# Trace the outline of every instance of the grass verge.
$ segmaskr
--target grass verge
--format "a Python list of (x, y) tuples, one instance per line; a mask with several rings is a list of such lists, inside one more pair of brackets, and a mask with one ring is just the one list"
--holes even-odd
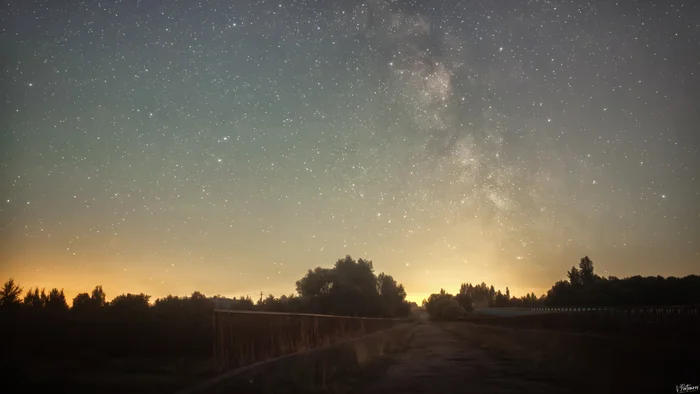
[(542, 330), (524, 330), (460, 322), (440, 324), (443, 328), (457, 336), (536, 370), (544, 370), (565, 382), (577, 392), (586, 393), (654, 392), (659, 393), (675, 391), (676, 384), (697, 382), (700, 377), (698, 341), (690, 339), (645, 337), (631, 334), (624, 338)]

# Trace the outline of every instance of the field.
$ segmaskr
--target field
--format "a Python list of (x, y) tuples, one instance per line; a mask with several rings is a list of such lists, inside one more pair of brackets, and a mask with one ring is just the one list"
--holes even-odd
[(626, 335), (630, 333), (652, 335), (671, 335), (683, 337), (691, 337), (700, 330), (700, 309), (693, 308), (613, 308), (609, 309), (599, 308), (544, 308), (516, 313), (507, 310), (516, 308), (490, 308), (495, 311), (505, 309), (503, 314), (492, 313), (470, 314), (462, 320), (488, 325), (524, 329), (550, 330), (583, 333), (603, 333), (613, 335)]
[(700, 363), (700, 341), (697, 336), (698, 323), (696, 310), (681, 310), (670, 308), (658, 308), (654, 310), (645, 309), (608, 311), (582, 311), (562, 313), (548, 313), (506, 317), (472, 316), (461, 322), (440, 324), (444, 329), (478, 346), (504, 355), (525, 364), (548, 370), (589, 392), (670, 392), (675, 384), (696, 381), (700, 374), (697, 367)]

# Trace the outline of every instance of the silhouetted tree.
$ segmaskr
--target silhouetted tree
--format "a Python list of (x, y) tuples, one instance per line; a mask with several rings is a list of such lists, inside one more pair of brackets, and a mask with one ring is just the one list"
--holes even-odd
[(98, 285), (92, 290), (91, 294), (85, 293), (80, 293), (73, 299), (72, 310), (77, 313), (85, 314), (96, 313), (106, 306), (106, 296), (101, 285)]
[(146, 315), (149, 310), (149, 304), (150, 296), (142, 293), (138, 294), (133, 294), (129, 293), (127, 294), (123, 294), (116, 297), (109, 303), (109, 307), (112, 313), (118, 316), (125, 317), (131, 316), (133, 318)]
[(23, 303), (26, 307), (36, 310), (40, 310), (45, 306), (44, 301), (44, 297), (42, 297), (39, 291), (38, 287), (32, 290), (31, 288), (28, 290), (24, 298)]
[(465, 309), (460, 305), (456, 299), (444, 299), (440, 300), (437, 307), (439, 311), (438, 318), (441, 320), (455, 320), (465, 315)]
[(585, 256), (580, 260), (579, 267), (581, 282), (583, 286), (591, 286), (593, 283), (595, 278), (594, 274), (594, 270), (593, 263), (589, 257)]
[(569, 280), (570, 285), (574, 287), (578, 287), (582, 286), (583, 282), (579, 271), (574, 265), (571, 270), (567, 272), (567, 276)]
[[(380, 274), (381, 278), (375, 275), (372, 261), (361, 259), (354, 261), (350, 255), (338, 260), (332, 269), (318, 267), (313, 270), (309, 270), (305, 276), (296, 282), (297, 291), (302, 300), (297, 304), (305, 311), (310, 312), (354, 316), (404, 316), (410, 314), (410, 308), (405, 301), (405, 291), (402, 285), (397, 284), (391, 276), (384, 274)], [(261, 302), (264, 308), (265, 302)]]
[(439, 320), (455, 320), (462, 316), (466, 313), (464, 308), (460, 304), (454, 297), (443, 289), (438, 293), (431, 294), (428, 299), (423, 301), (423, 305), (430, 315), (432, 319)]
[(272, 311), (279, 312), (281, 308), (279, 300), (275, 298), (271, 293), (265, 299), (261, 298), (256, 304), (256, 309), (263, 311)]
[(53, 313), (57, 314), (62, 313), (68, 311), (68, 305), (66, 301), (63, 289), (60, 290), (56, 288), (52, 288), (49, 294), (44, 307), (49, 313)]
[(305, 303), (306, 299), (293, 294), (289, 295), (282, 295), (281, 297), (277, 298), (271, 295), (266, 298), (261, 305), (256, 306), (259, 310), (276, 312), (297, 313), (304, 311), (308, 312), (311, 310), (305, 309)]
[(255, 309), (255, 305), (252, 299), (248, 296), (242, 296), (238, 298), (229, 298), (219, 295), (215, 295), (212, 299), (216, 308), (220, 309), (231, 310), (251, 310)]
[(509, 298), (499, 290), (496, 293), (493, 306), (498, 307), (503, 307), (508, 306), (508, 304)]
[(106, 301), (106, 295), (101, 285), (97, 285), (93, 290), (90, 297), (92, 301), (94, 304), (94, 306), (100, 308), (106, 306), (107, 302)]
[(638, 306), (700, 304), (700, 281), (698, 276), (692, 275), (682, 278), (669, 277), (665, 278), (660, 276), (648, 277), (634, 276), (622, 279), (612, 276), (606, 278), (600, 277), (594, 273), (594, 265), (589, 257), (585, 256), (580, 261), (578, 270), (574, 266), (567, 274), (569, 281), (559, 281), (548, 291), (546, 301), (548, 305), (557, 306)]
[(558, 281), (547, 293), (548, 304), (552, 306), (560, 306), (571, 305), (575, 300), (574, 294), (571, 283), (566, 281)]
[(0, 306), (5, 307), (9, 307), (16, 306), (20, 305), (20, 299), (23, 289), (13, 281), (15, 280), (11, 278), (5, 283), (0, 291)]
[(89, 310), (91, 305), (91, 299), (89, 293), (78, 293), (74, 298), (72, 304), (71, 310), (76, 311), (80, 311), (80, 312)]
[(541, 306), (540, 301), (534, 292), (533, 293), (527, 294), (524, 296), (520, 298), (520, 305), (517, 306), (528, 307), (532, 307)]
[(472, 312), (473, 310), (473, 302), (470, 296), (466, 294), (458, 293), (455, 297), (455, 299), (464, 310), (466, 312)]
[[(544, 295), (542, 295), (542, 300), (532, 293), (519, 298), (513, 297), (508, 286), (505, 290), (505, 294), (500, 290), (496, 290), (493, 285), (489, 286), (483, 282), (481, 284), (473, 285), (470, 283), (462, 283), (459, 292), (455, 297), (464, 308), (468, 312), (472, 311), (474, 306), (478, 308), (487, 306), (494, 307), (533, 307), (539, 305), (544, 305)], [(471, 303), (468, 303), (466, 296), (470, 298)], [(465, 297), (463, 302), (460, 299), (461, 297)]]
[(299, 294), (304, 297), (316, 297), (329, 295), (334, 281), (334, 270), (325, 268), (318, 267), (313, 270), (309, 269), (307, 273), (303, 278), (296, 282), (296, 289)]
[(334, 314), (350, 316), (376, 316), (381, 314), (381, 306), (379, 302), (377, 288), (377, 279), (373, 271), (373, 265), (371, 261), (360, 259), (356, 261), (347, 255), (344, 259), (339, 259), (334, 266), (334, 270), (332, 286), (329, 293), (328, 303), (326, 307), (329, 312)]
[(41, 291), (40, 296), (41, 302), (44, 307), (46, 306), (48, 302), (48, 298), (49, 298), (45, 291), (45, 288), (42, 288)]
[(437, 306), (439, 301), (443, 299), (451, 299), (454, 297), (445, 291), (445, 289), (441, 289), (439, 293), (435, 293), (431, 294), (428, 298), (423, 300), (423, 306), (431, 316), (438, 316), (438, 311)]
[(377, 290), (379, 294), (384, 311), (383, 315), (388, 317), (405, 316), (410, 313), (410, 305), (405, 301), (406, 293), (403, 285), (397, 283), (392, 276), (381, 272), (377, 277)]
[(200, 292), (193, 292), (190, 297), (181, 297), (169, 295), (163, 298), (156, 299), (152, 308), (156, 316), (177, 320), (209, 319), (216, 305), (213, 299), (209, 299)]
[(459, 294), (464, 294), (469, 296), (477, 307), (481, 307), (490, 306), (493, 304), (493, 299), (495, 296), (495, 290), (492, 285), (490, 288), (486, 283), (482, 282), (482, 283), (477, 285), (473, 285), (470, 283), (463, 283), (460, 287)]

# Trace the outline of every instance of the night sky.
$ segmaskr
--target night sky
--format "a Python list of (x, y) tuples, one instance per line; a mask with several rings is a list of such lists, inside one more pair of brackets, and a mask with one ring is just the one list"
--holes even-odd
[(124, 292), (144, 292), (155, 296), (200, 292), (230, 296), (291, 293), (308, 268), (331, 265), (346, 254), (373, 259), (376, 271), (390, 273), (405, 286), (412, 301), (443, 288), (455, 292), (461, 282), (486, 282), (520, 295), (532, 291), (542, 294), (585, 254), (591, 256), (600, 275), (687, 275), (700, 268), (700, 1), (388, 1), (60, 1), (5, 0), (0, 7), (0, 274), (25, 286), (64, 287), (68, 297), (102, 283), (109, 298)]

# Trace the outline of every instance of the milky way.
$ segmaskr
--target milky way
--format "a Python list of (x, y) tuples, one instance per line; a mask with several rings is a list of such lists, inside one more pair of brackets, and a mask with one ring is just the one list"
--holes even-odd
[(582, 2), (576, 1), (398, 1), (340, 2), (113, 1), (74, 3), (39, 1), (4, 2), (0, 13), (2, 61), (0, 268), (23, 284), (65, 287), (69, 295), (101, 283), (110, 294), (141, 290), (156, 296), (202, 291), (207, 294), (290, 293), (307, 268), (329, 265), (346, 254), (373, 259), (377, 270), (391, 273), (417, 299), (444, 286), (452, 291), (464, 280), (541, 293), (584, 254), (590, 255), (603, 275), (684, 275), (697, 269), (700, 257), (700, 3), (693, 1)]

